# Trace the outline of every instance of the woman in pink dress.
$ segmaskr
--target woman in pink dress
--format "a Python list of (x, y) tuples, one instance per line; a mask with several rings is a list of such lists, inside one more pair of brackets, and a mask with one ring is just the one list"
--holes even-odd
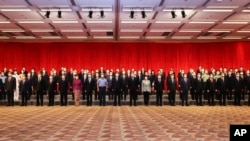
[(82, 83), (77, 74), (74, 78), (72, 86), (73, 86), (73, 90), (75, 99), (75, 106), (79, 106), (80, 104), (80, 96), (82, 88)]

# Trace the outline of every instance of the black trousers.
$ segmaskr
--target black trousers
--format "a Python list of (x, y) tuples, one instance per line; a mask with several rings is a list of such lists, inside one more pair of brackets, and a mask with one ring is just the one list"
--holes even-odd
[(196, 91), (195, 94), (196, 105), (199, 106), (203, 105), (202, 104), (202, 91)]
[(87, 93), (87, 106), (92, 106), (92, 92), (94, 91), (90, 90), (89, 90), (85, 93)]
[(28, 93), (26, 92), (21, 92), (22, 97), (22, 101), (21, 106), (27, 106)]
[(232, 97), (233, 93), (232, 89), (229, 89), (228, 91), (228, 95), (227, 96), (228, 100), (232, 100)]
[(182, 105), (183, 107), (185, 103), (187, 107), (189, 105), (188, 100), (188, 91), (183, 91), (182, 94)]
[(43, 91), (37, 91), (36, 94), (36, 106), (41, 106), (39, 105), (43, 106)]
[(113, 100), (114, 97), (113, 94), (112, 88), (108, 88), (108, 96), (109, 100)]
[(14, 106), (14, 91), (12, 90), (8, 90), (6, 91), (7, 99), (7, 106)]
[(106, 104), (106, 87), (99, 87), (99, 106), (105, 106)]
[(60, 94), (60, 102), (61, 106), (67, 106), (67, 91), (61, 91)]
[(147, 107), (149, 104), (149, 94), (151, 93), (147, 92), (143, 92), (144, 96), (144, 103)]
[(121, 97), (122, 100), (126, 100), (126, 97), (128, 93), (128, 89), (125, 87), (124, 87), (122, 92)]
[(162, 101), (163, 91), (161, 90), (157, 90), (156, 93), (156, 103), (157, 107), (158, 105), (162, 106)]
[(212, 91), (209, 91), (208, 96), (208, 104), (211, 106), (215, 104), (214, 101), (214, 93), (216, 92)]
[(220, 105), (224, 105), (225, 107), (226, 103), (226, 91), (220, 91), (220, 93), (218, 93), (219, 103)]
[(82, 89), (82, 100), (86, 100), (85, 99), (86, 94), (85, 89)]
[[(117, 104), (120, 106), (121, 106), (121, 95), (119, 90), (115, 90), (114, 93), (114, 106), (117, 106)], [(117, 102), (117, 101), (118, 101), (119, 102)]]
[(130, 105), (131, 107), (133, 102), (135, 107), (137, 104), (136, 105), (137, 95), (137, 91), (135, 90), (130, 90)]
[(30, 100), (32, 94), (32, 90), (29, 90), (27, 94), (27, 100)]
[(240, 105), (241, 99), (241, 91), (235, 91), (234, 96), (234, 105)]
[[(169, 92), (169, 103), (170, 105), (174, 105), (175, 104), (176, 91), (171, 91)], [(180, 94), (181, 95), (181, 94)], [(180, 96), (181, 97), (181, 96)]]
[(53, 91), (49, 91), (49, 102), (48, 106), (54, 106), (54, 102), (55, 92)]

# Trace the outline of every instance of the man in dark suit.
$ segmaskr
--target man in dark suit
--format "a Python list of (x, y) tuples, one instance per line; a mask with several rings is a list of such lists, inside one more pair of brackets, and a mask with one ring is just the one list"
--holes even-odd
[(164, 81), (162, 81), (161, 75), (158, 75), (157, 79), (155, 81), (154, 88), (155, 86), (156, 94), (156, 106), (162, 106), (162, 99), (164, 87)]
[(2, 100), (4, 96), (4, 85), (2, 79), (0, 77), (0, 100)]
[(68, 81), (70, 89), (70, 92), (72, 96), (72, 100), (74, 100), (74, 96), (72, 84), (73, 84), (73, 80), (74, 76), (73, 72), (73, 68), (70, 68), (70, 71), (67, 73), (66, 78), (67, 82)]
[(171, 106), (175, 106), (175, 99), (177, 87), (177, 82), (174, 77), (174, 74), (171, 73), (167, 80), (167, 85), (169, 96), (169, 103)]
[(195, 79), (194, 88), (196, 102), (197, 107), (198, 106), (203, 106), (202, 101), (202, 97), (203, 85), (203, 81), (201, 77), (201, 75), (199, 72), (197, 75), (197, 78)]
[(241, 94), (243, 90), (243, 81), (240, 77), (240, 76), (239, 72), (236, 72), (236, 76), (233, 82), (234, 90), (233, 88), (234, 92), (234, 105), (235, 105), (241, 106), (241, 102), (240, 104), (241, 100)]
[(183, 78), (180, 83), (181, 92), (182, 96), (182, 106), (184, 106), (184, 101), (187, 107), (188, 105), (189, 107), (188, 98), (188, 92), (190, 89), (190, 81), (187, 77), (187, 75), (188, 74), (184, 73)]
[(132, 101), (134, 102), (134, 106), (138, 105), (136, 104), (137, 96), (138, 85), (138, 81), (134, 73), (131, 73), (131, 76), (128, 80), (128, 88), (130, 95), (130, 106), (132, 106)]
[(36, 106), (41, 106), (39, 105), (43, 106), (43, 96), (45, 92), (46, 88), (46, 84), (44, 79), (41, 75), (41, 73), (39, 73), (38, 76), (38, 78), (36, 86)]
[(113, 100), (113, 96), (112, 87), (113, 73), (114, 72), (109, 72), (111, 73), (107, 76), (108, 86), (108, 94), (109, 100)]
[(23, 75), (22, 81), (20, 83), (20, 89), (22, 97), (22, 101), (21, 106), (27, 106), (28, 93), (31, 88), (31, 84), (32, 85), (30, 80), (27, 79), (25, 75)]
[(216, 91), (216, 81), (213, 76), (213, 74), (210, 74), (209, 78), (206, 83), (206, 87), (208, 94), (208, 102), (209, 106), (215, 106), (214, 99), (214, 95)]
[(48, 92), (49, 98), (49, 102), (48, 106), (54, 106), (54, 99), (57, 88), (57, 82), (56, 78), (52, 77), (54, 76), (49, 76)]
[(67, 93), (69, 89), (69, 85), (68, 80), (67, 80), (65, 75), (62, 75), (60, 80), (59, 81), (60, 98), (60, 102), (61, 106), (67, 106)]
[(85, 88), (85, 92), (87, 95), (87, 106), (92, 106), (92, 94), (95, 87), (95, 81), (93, 77), (92, 79), (91, 73), (89, 73), (86, 80), (85, 80), (84, 84)]
[(121, 88), (122, 87), (121, 99), (126, 100), (126, 97), (128, 93), (128, 80), (125, 70), (122, 72), (121, 78), (121, 82), (122, 84)]
[(121, 92), (123, 87), (122, 86), (122, 80), (119, 76), (119, 74), (120, 73), (116, 72), (115, 76), (112, 81), (112, 89), (114, 93), (114, 106), (116, 106), (117, 104), (117, 98), (118, 100), (118, 104), (120, 107), (121, 105)]
[(246, 93), (248, 96), (248, 106), (250, 106), (250, 70), (247, 70), (245, 79), (246, 89)]
[(13, 77), (12, 76), (11, 72), (8, 72), (8, 76), (5, 81), (5, 89), (7, 97), (8, 102), (7, 105), (8, 106), (14, 106), (14, 92), (16, 89), (16, 79)]
[(233, 87), (234, 83), (233, 85), (235, 79), (234, 74), (233, 76), (231, 69), (228, 73), (227, 79), (228, 81), (227, 80), (228, 85), (227, 83), (228, 89), (228, 95), (227, 96), (228, 100), (232, 100), (233, 90), (234, 85)]
[(222, 106), (222, 105), (226, 106), (226, 97), (228, 89), (227, 86), (228, 83), (224, 73), (221, 73), (221, 77), (217, 80), (216, 88), (218, 91), (219, 104)]

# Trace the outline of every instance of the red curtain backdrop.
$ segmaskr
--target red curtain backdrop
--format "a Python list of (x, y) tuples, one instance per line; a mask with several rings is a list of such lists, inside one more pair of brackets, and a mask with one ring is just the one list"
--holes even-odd
[(250, 42), (230, 42), (208, 43), (146, 43), (148, 42), (140, 43), (123, 43), (109, 42), (111, 43), (103, 42), (79, 42), (73, 43), (69, 42), (65, 43), (58, 42), (46, 43), (33, 43), (11, 42), (0, 42), (0, 70), (4, 67), (11, 68), (15, 68), (19, 69), (24, 66), (29, 70), (33, 67), (39, 70), (44, 67), (48, 70), (55, 67), (58, 71), (63, 66), (67, 68), (75, 68), (79, 70), (82, 68), (86, 68), (92, 70), (99, 69), (101, 65), (105, 68), (114, 69), (123, 67), (126, 69), (141, 69), (141, 68), (158, 70), (160, 67), (167, 71), (172, 67), (176, 72), (181, 68), (188, 70), (191, 68), (197, 69), (199, 65), (208, 68), (213, 67), (217, 69), (220, 67), (234, 68), (242, 66), (246, 69), (250, 69)]

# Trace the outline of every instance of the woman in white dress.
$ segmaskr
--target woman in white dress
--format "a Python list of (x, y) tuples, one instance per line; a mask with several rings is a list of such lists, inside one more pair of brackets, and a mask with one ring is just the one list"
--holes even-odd
[(16, 80), (16, 90), (14, 92), (14, 101), (19, 101), (19, 85), (20, 77), (15, 69), (13, 76)]

